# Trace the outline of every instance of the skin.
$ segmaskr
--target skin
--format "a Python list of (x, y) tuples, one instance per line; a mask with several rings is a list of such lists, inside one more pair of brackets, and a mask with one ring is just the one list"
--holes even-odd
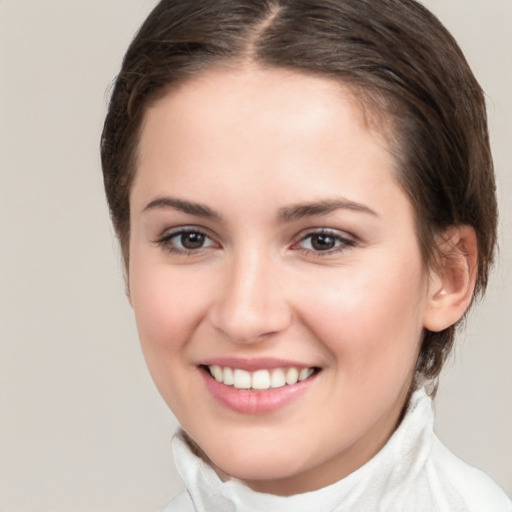
[[(238, 70), (220, 67), (206, 72), (167, 94), (148, 109), (141, 136), (137, 172), (130, 199), (131, 215), (129, 291), (146, 360), (157, 387), (187, 433), (203, 450), (221, 475), (226, 473), (246, 481), (255, 490), (284, 495), (314, 490), (339, 480), (364, 464), (381, 449), (395, 429), (411, 383), (424, 327), (444, 328), (448, 318), (442, 277), (426, 273), (415, 232), (414, 216), (410, 202), (394, 178), (394, 164), (382, 134), (368, 126), (359, 105), (348, 92), (332, 81), (285, 70), (248, 67)], [(298, 361), (321, 369), (301, 395), (281, 409), (267, 414), (242, 414), (220, 405), (207, 390), (198, 365), (207, 358), (229, 356), (244, 358), (268, 357)], [(184, 227), (205, 234), (203, 246), (184, 252), (180, 230)], [(326, 229), (335, 247), (319, 250), (311, 235)], [(295, 206), (312, 203), (324, 205), (316, 211)], [(204, 210), (190, 210), (189, 204), (201, 204)], [(463, 304), (452, 315), (461, 315)]]

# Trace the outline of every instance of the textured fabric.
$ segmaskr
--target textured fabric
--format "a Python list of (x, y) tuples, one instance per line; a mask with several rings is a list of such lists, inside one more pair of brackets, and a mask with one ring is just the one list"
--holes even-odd
[(382, 512), (512, 512), (512, 503), (498, 486), (484, 473), (466, 464), (449, 451), (433, 433), (433, 414), (431, 400), (422, 389), (413, 394), (404, 420), (385, 446), (366, 464), (348, 476), (334, 484), (316, 491), (287, 497), (283, 497), (254, 492), (238, 480), (223, 482), (209, 465), (193, 453), (182, 433), (178, 433), (173, 440), (173, 453), (178, 470), (187, 488), (160, 512)]

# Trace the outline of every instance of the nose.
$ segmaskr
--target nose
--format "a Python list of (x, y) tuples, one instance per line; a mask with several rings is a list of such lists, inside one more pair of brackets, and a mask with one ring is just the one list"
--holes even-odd
[(280, 273), (269, 257), (254, 252), (234, 258), (223, 270), (221, 278), (222, 283), (216, 300), (210, 309), (210, 321), (214, 328), (231, 341), (243, 344), (251, 344), (268, 338), (285, 330), (291, 323), (292, 313), (279, 277)]

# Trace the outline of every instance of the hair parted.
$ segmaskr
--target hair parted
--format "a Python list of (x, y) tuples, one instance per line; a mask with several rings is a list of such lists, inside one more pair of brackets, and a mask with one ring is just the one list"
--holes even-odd
[[(346, 86), (370, 113), (389, 121), (388, 139), (396, 164), (397, 180), (409, 197), (415, 212), (418, 237), (426, 266), (433, 266), (441, 254), (435, 238), (450, 226), (469, 225), (475, 229), (478, 245), (478, 263), (475, 294), (484, 293), (496, 246), (497, 208), (493, 167), (488, 138), (485, 97), (457, 43), (434, 15), (415, 0), (235, 0), (161, 0), (149, 15), (129, 47), (113, 89), (101, 141), (101, 152), (105, 189), (114, 226), (119, 239), (126, 267), (129, 262), (130, 212), (129, 195), (137, 169), (138, 140), (147, 108), (174, 87), (208, 68), (225, 63), (233, 65), (255, 64), (261, 66), (287, 68), (335, 80)], [(453, 344), (455, 325), (440, 332), (425, 331), (417, 369), (426, 378), (437, 377)]]

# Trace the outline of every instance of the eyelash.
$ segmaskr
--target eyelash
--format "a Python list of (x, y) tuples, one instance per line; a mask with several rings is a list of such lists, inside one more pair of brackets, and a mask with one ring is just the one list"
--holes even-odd
[[(186, 255), (190, 255), (197, 254), (202, 249), (216, 245), (210, 236), (203, 230), (193, 226), (178, 228), (170, 232), (157, 239), (155, 243), (171, 254)], [(188, 234), (201, 235), (206, 239), (211, 241), (212, 243), (208, 245), (199, 247), (196, 249), (178, 248), (173, 245), (172, 240)]]
[[(291, 249), (299, 251), (309, 256), (320, 257), (331, 256), (335, 254), (341, 253), (353, 247), (357, 246), (357, 241), (352, 238), (342, 236), (336, 231), (324, 228), (307, 232), (302, 235), (291, 247)], [(217, 245), (207, 233), (203, 230), (194, 226), (177, 228), (169, 233), (167, 233), (155, 241), (156, 244), (171, 254), (186, 255), (186, 256), (196, 254), (202, 249)], [(178, 248), (173, 245), (172, 240), (187, 234), (199, 235), (210, 241), (208, 245), (202, 245), (196, 249)], [(332, 248), (324, 250), (320, 250), (301, 248), (299, 245), (309, 239), (311, 244), (311, 239), (316, 236), (333, 239), (336, 245)]]
[[(298, 241), (293, 244), (292, 249), (303, 252), (308, 255), (312, 255), (315, 257), (320, 257), (333, 256), (331, 255), (342, 253), (353, 247), (357, 246), (357, 242), (355, 239), (343, 236), (337, 231), (324, 228), (308, 232), (300, 237)], [(332, 248), (324, 250), (305, 249), (297, 246), (303, 242), (309, 239), (311, 240), (315, 236), (324, 236), (333, 239), (336, 245)]]

